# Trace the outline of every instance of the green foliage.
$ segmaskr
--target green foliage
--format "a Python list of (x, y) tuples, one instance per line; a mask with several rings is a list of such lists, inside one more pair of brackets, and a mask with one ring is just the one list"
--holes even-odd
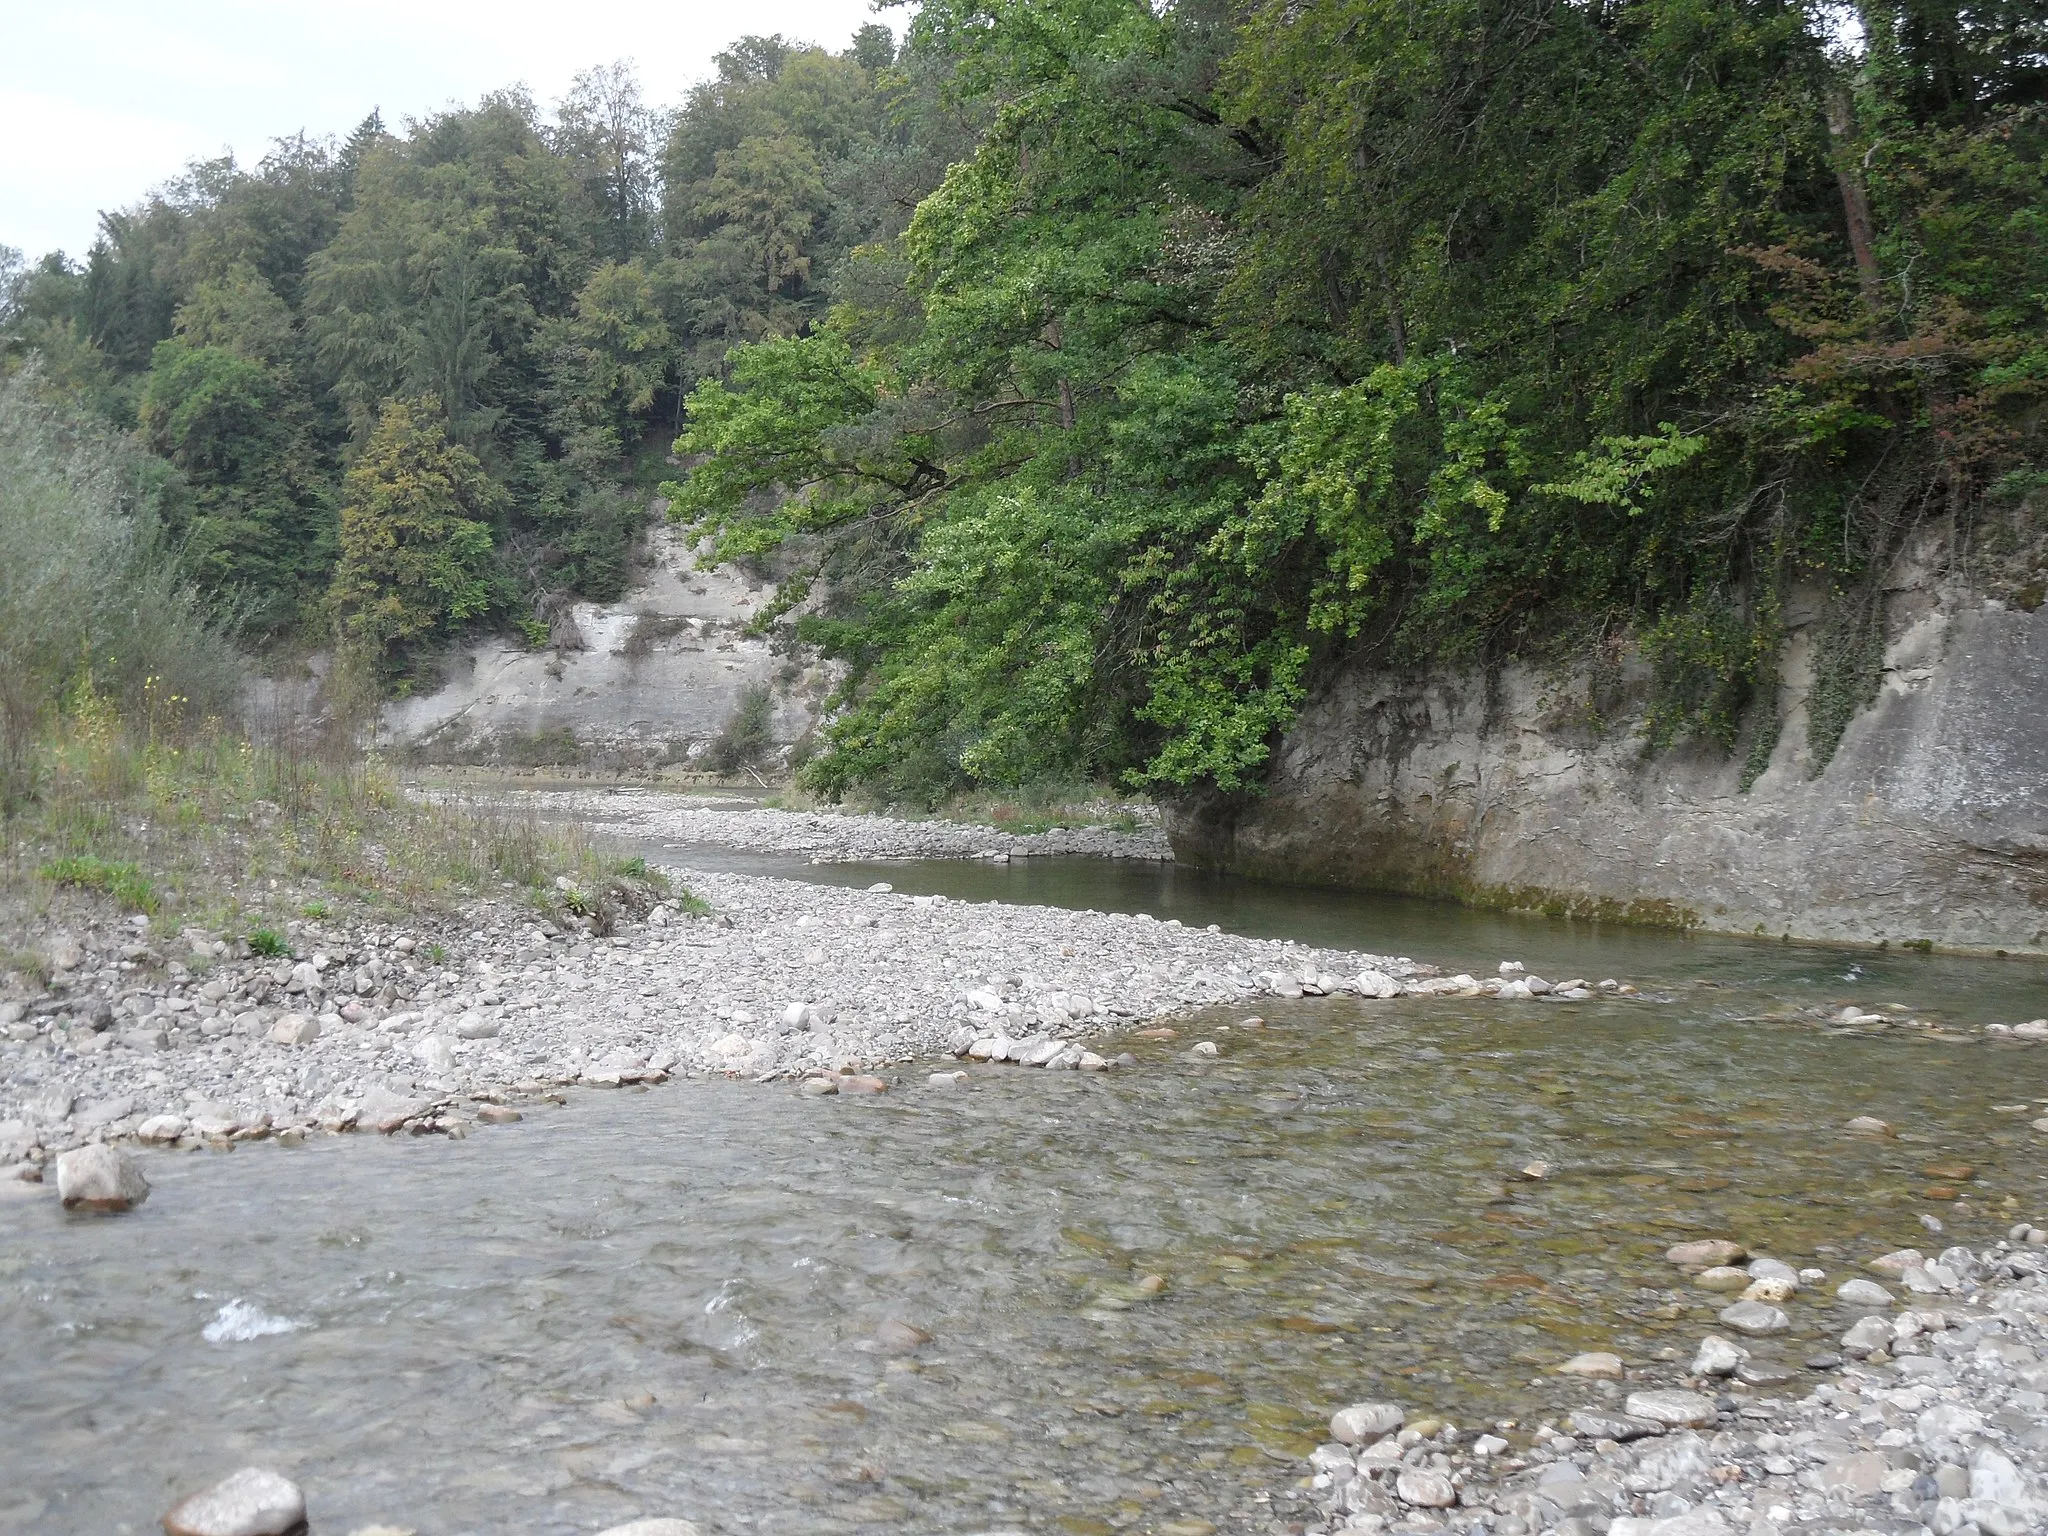
[(488, 575), (493, 591), (535, 606), (623, 593), (652, 487), (637, 462), (673, 435), (687, 387), (718, 372), (734, 343), (799, 332), (824, 312), (828, 282), (855, 244), (895, 230), (941, 169), (880, 79), (895, 54), (886, 28), (867, 27), (844, 54), (762, 38), (742, 40), (674, 115), (651, 110), (626, 64), (583, 71), (550, 116), (517, 89), (391, 129), (373, 112), (344, 143), (283, 139), (254, 167), (207, 161), (106, 220), (85, 260), (0, 258), (0, 372), (37, 357), (42, 380), (121, 429), (133, 427), (179, 474), (162, 523), (216, 616), (255, 639), (325, 638), (320, 601), (344, 557), (336, 534), (343, 479), (394, 400), (439, 399), (450, 435), (500, 486)]
[(757, 684), (743, 690), (732, 715), (705, 753), (704, 763), (715, 772), (729, 774), (757, 765), (773, 751), (773, 697), (766, 684)]
[(41, 369), (31, 366), (0, 381), (0, 808), (11, 808), (34, 791), (36, 743), (66, 697), (138, 716), (153, 704), (174, 696), (194, 716), (222, 710), (233, 701), (243, 677), (238, 661), (182, 577), (162, 532), (177, 485), (165, 466), (44, 393)]
[[(2042, 78), (2006, 22), (1951, 8), (1871, 13), (1868, 58), (1843, 59), (1821, 10), (1662, 0), (1616, 10), (1508, 0), (1268, 0), (1235, 10), (1094, 0), (925, 0), (894, 77), (924, 79), (978, 134), (897, 238), (862, 248), (841, 270), (842, 306), (801, 336), (750, 343), (692, 393), (672, 511), (732, 556), (785, 549), (796, 634), (849, 663), (837, 714), (803, 776), (814, 789), (935, 802), (964, 785), (1120, 775), (1131, 784), (1251, 789), (1315, 679), (1351, 654), (1411, 665), (1562, 646), (1579, 633), (1632, 634), (1657, 672), (1650, 744), (1693, 738), (1730, 750), (1748, 729), (1768, 760), (1779, 596), (1790, 581), (1864, 584), (1918, 519), (1963, 508), (2040, 455), (2048, 338)], [(1847, 235), (1868, 208), (1868, 249)]]
[(105, 894), (125, 911), (150, 914), (158, 909), (158, 899), (151, 880), (132, 862), (114, 862), (91, 856), (75, 856), (56, 859), (40, 867), (37, 872), (39, 876), (56, 884)]
[(1850, 722), (1876, 697), (1882, 682), (1883, 654), (1882, 614), (1874, 594), (1865, 590), (1835, 595), (1816, 630), (1807, 727), (1808, 777), (1818, 777), (1831, 761)]
[(284, 936), (267, 927), (256, 927), (248, 933), (246, 941), (252, 954), (264, 958), (279, 958), (289, 954), (289, 945)]
[(387, 404), (365, 450), (344, 481), (341, 520), (341, 556), (329, 595), (345, 647), (377, 667), (399, 659), (412, 644), (485, 611), (490, 604), (489, 559), (493, 545), (490, 524), (502, 495), (471, 452), (449, 441), (438, 401), (424, 398)]

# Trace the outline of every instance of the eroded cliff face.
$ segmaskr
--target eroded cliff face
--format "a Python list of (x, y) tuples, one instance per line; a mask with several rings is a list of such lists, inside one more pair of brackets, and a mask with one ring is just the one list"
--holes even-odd
[(540, 649), (492, 638), (463, 647), (449, 660), (441, 686), (387, 705), (383, 722), (386, 741), (426, 761), (576, 764), (618, 769), (688, 768), (734, 719), (749, 688), (767, 687), (771, 696), (769, 735), (784, 747), (813, 725), (830, 680), (820, 668), (791, 664), (745, 628), (775, 596), (774, 588), (729, 567), (698, 570), (694, 545), (665, 526), (652, 531), (640, 583), (617, 604), (579, 603), (556, 619), (554, 643)]
[(1886, 594), (1883, 684), (1816, 775), (1806, 739), (1815, 624), (1794, 614), (1781, 664), (1779, 708), (1785, 723), (1766, 771), (1744, 792), (1742, 757), (1696, 746), (1646, 755), (1639, 697), (1633, 724), (1588, 724), (1588, 677), (1523, 666), (1400, 677), (1355, 667), (1330, 677), (1280, 749), (1264, 796), (1187, 802), (1168, 810), (1168, 832), (1181, 861), (1284, 880), (1427, 894), (1503, 906), (1815, 939), (2031, 952), (2048, 951), (2048, 607), (2028, 613), (1906, 573)]

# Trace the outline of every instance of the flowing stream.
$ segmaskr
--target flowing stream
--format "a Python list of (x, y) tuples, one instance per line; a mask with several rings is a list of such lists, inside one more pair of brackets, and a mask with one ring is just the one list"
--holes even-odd
[[(1552, 978), (1625, 976), (1647, 995), (1564, 1008), (1473, 999), (1310, 999), (1180, 1021), (1174, 1039), (1129, 1036), (1142, 1069), (1108, 1076), (977, 1067), (968, 1093), (926, 1090), (919, 1067), (882, 1098), (800, 1099), (791, 1087), (704, 1081), (595, 1094), (463, 1141), (352, 1139), (148, 1158), (152, 1200), (121, 1220), (66, 1218), (51, 1199), (0, 1205), (0, 1530), (144, 1533), (175, 1496), (251, 1460), (281, 1469), (308, 1488), (317, 1534), (383, 1521), (431, 1535), (588, 1532), (638, 1515), (685, 1514), (711, 1532), (1159, 1532), (1267, 1528), (1335, 1406), (1381, 1396), (1466, 1423), (1534, 1420), (1600, 1399), (1598, 1387), (1551, 1374), (1568, 1355), (1595, 1347), (1680, 1368), (1727, 1298), (1694, 1288), (1660, 1258), (1672, 1241), (1721, 1234), (1832, 1277), (1791, 1304), (1795, 1333), (1754, 1346), (1801, 1382), (1850, 1317), (1827, 1298), (1864, 1259), (1906, 1243), (1986, 1242), (2021, 1216), (2046, 1221), (2048, 1049), (1957, 1027), (2048, 1013), (2048, 967), (1576, 927), (1083, 860), (826, 866), (700, 849), (664, 849), (666, 861), (946, 894), (1126, 910), (1486, 969), (1509, 956)], [(1850, 1002), (1949, 1027), (1846, 1029), (1823, 1018)], [(1890, 1121), (1895, 1140), (1843, 1135), (1857, 1114)], [(892, 1322), (931, 1334), (913, 1353), (891, 1353)]]

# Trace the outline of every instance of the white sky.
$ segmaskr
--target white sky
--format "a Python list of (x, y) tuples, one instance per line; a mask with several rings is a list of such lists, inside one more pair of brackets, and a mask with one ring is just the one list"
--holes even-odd
[(545, 106), (561, 95), (576, 71), (624, 57), (635, 61), (650, 105), (673, 106), (687, 85), (711, 72), (711, 57), (742, 33), (776, 33), (841, 49), (865, 22), (881, 19), (901, 33), (902, 12), (873, 16), (867, 0), (758, 0), (754, 5), (712, 5), (690, 0), (321, 0), (0, 0), (0, 243), (21, 248), (31, 260), (54, 248), (81, 258), (93, 240), (99, 210), (125, 207), (196, 159), (231, 149), (245, 165), (259, 160), (270, 140), (304, 129), (314, 135), (344, 134), (376, 106), (388, 122), (474, 99), (492, 88), (523, 82)]

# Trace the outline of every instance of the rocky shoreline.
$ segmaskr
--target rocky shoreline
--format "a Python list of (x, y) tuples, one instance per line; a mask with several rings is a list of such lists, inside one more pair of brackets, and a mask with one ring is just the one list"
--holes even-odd
[(553, 819), (573, 820), (619, 839), (719, 846), (757, 852), (805, 855), (822, 864), (910, 858), (998, 859), (1078, 855), (1169, 862), (1174, 858), (1155, 807), (1140, 805), (1101, 807), (1128, 825), (1100, 824), (1024, 833), (964, 822), (775, 809), (743, 800), (690, 797), (659, 789), (571, 789), (518, 790), (517, 802)]
[(689, 1074), (815, 1079), (822, 1090), (878, 1084), (874, 1070), (949, 1054), (1080, 1068), (1088, 1037), (1178, 1011), (1278, 994), (1434, 987), (1431, 970), (1412, 961), (1317, 950), (1131, 915), (983, 904), (736, 875), (691, 876), (711, 914), (693, 917), (667, 902), (605, 936), (546, 920), (521, 904), (483, 902), (439, 923), (346, 924), (309, 920), (291, 923), (288, 954), (259, 957), (243, 941), (190, 929), (159, 942), (143, 920), (37, 935), (52, 968), (46, 990), (0, 1004), (0, 1163), (29, 1178), (59, 1152), (90, 1142), (130, 1140), (185, 1146), (353, 1130), (465, 1133), (572, 1085), (610, 1087)]
[[(1705, 1337), (1686, 1377), (1663, 1382), (1609, 1354), (1580, 1355), (1563, 1369), (1589, 1378), (1590, 1405), (1563, 1422), (1461, 1428), (1389, 1403), (1364, 1403), (1339, 1411), (1303, 1482), (1304, 1536), (1490, 1531), (1496, 1536), (1792, 1536), (1796, 1533), (1895, 1533), (1899, 1536), (2020, 1536), (2048, 1525), (2048, 1234), (2023, 1222), (1992, 1249), (1904, 1250), (1868, 1259), (1866, 1276), (1831, 1277), (1762, 1257), (1745, 1266), (1749, 1297), (1721, 1314), (1731, 1332), (1773, 1332), (1765, 1292), (1784, 1300), (1812, 1288), (1846, 1323), (1837, 1352), (1807, 1362), (1831, 1378), (1798, 1400), (1771, 1395), (1790, 1373), (1752, 1364), (1742, 1344), (1720, 1333)], [(1733, 1265), (1702, 1266), (1697, 1260), (1746, 1258), (1735, 1244), (1706, 1242), (1675, 1247), (1670, 1257), (1701, 1280)]]

